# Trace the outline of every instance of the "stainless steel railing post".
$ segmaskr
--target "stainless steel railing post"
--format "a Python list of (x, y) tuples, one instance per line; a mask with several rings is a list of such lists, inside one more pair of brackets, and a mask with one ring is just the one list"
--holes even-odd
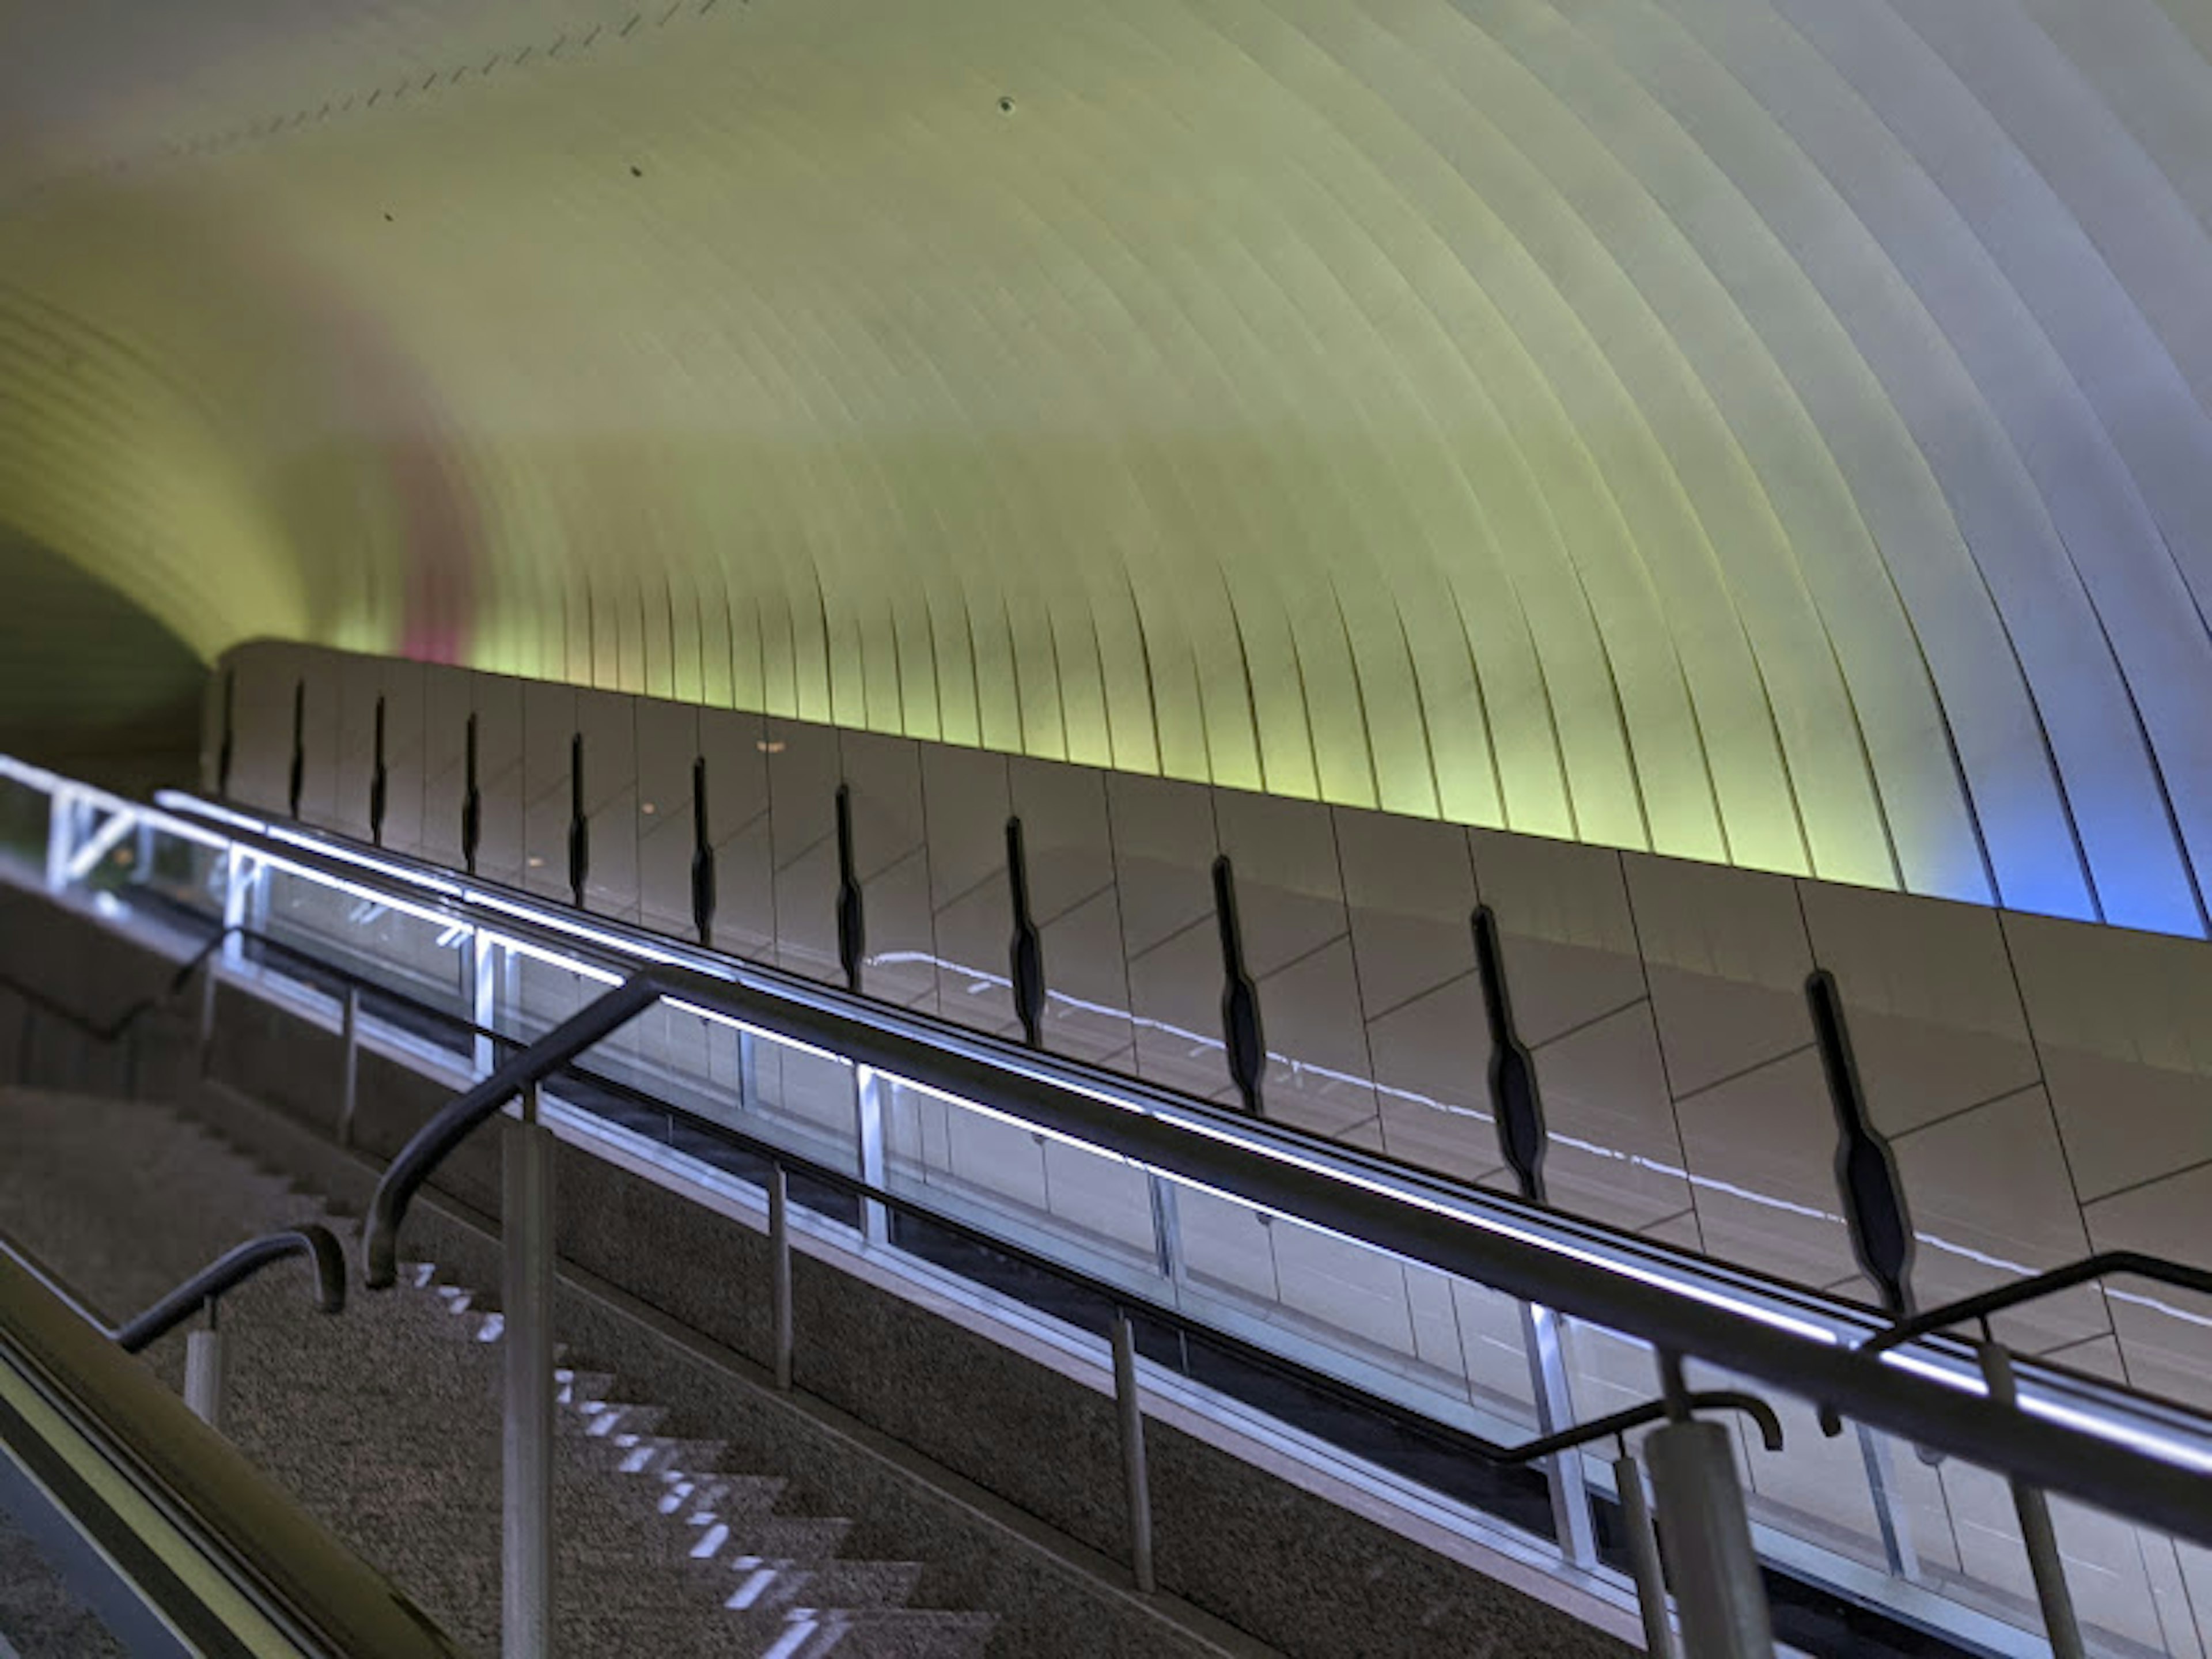
[(1858, 1425), (1856, 1433), (1887, 1570), (1894, 1576), (1913, 1582), (1921, 1577), (1919, 1559), (1909, 1530), (1897, 1507), (1893, 1462), (1888, 1446), (1867, 1425)]
[(771, 1290), (775, 1387), (787, 1393), (793, 1387), (794, 1343), (792, 1269), (787, 1172), (780, 1164), (771, 1167), (769, 1187), (769, 1208), (771, 1255)]
[(68, 886), (68, 866), (75, 849), (77, 827), (77, 797), (75, 792), (59, 784), (52, 789), (49, 798), (48, 842), (46, 852), (46, 887), (51, 892), (59, 893)]
[(265, 920), (267, 896), (264, 882), (266, 866), (234, 844), (226, 849), (222, 924), (226, 936), (221, 951), (223, 962), (235, 968), (244, 963), (244, 941), (239, 931), (250, 923)]
[(187, 1333), (184, 1398), (186, 1407), (212, 1428), (220, 1427), (223, 1375), (222, 1339), (218, 1322), (218, 1302), (212, 1299), (208, 1302), (206, 1325)]
[(490, 1036), (483, 1034), (494, 1028), (495, 1019), (499, 962), (494, 948), (485, 943), (479, 930), (470, 929), (461, 949), (463, 993), (469, 1003), (471, 1021), (479, 1030), (471, 1045), (475, 1073), (479, 1079), (489, 1074), (499, 1062), (499, 1053)]
[(1111, 1336), (1115, 1395), (1123, 1457), (1133, 1577), (1137, 1589), (1148, 1595), (1155, 1589), (1152, 1528), (1142, 1407), (1137, 1373), (1133, 1326), (1127, 1313), (1117, 1309)]
[(505, 1401), (503, 1421), (502, 1659), (544, 1659), (551, 1652), (553, 1593), (553, 1468), (555, 1393), (553, 1337), (555, 1136), (538, 1119), (539, 1087), (532, 1083), (523, 1094), (521, 1121), (507, 1124), (503, 1176)]
[[(881, 1192), (886, 1186), (885, 1131), (882, 1081), (873, 1068), (864, 1064), (852, 1066), (860, 1180), (868, 1187)], [(889, 1243), (889, 1212), (880, 1200), (863, 1198), (860, 1205), (862, 1237), (869, 1246)]]
[(1667, 1591), (1656, 1537), (1639, 1462), (1624, 1445), (1613, 1467), (1645, 1639), (1645, 1652), (1654, 1659), (1674, 1659), (1674, 1649)]
[[(1573, 1425), (1575, 1413), (1567, 1377), (1557, 1314), (1551, 1309), (1524, 1302), (1521, 1309), (1540, 1434), (1549, 1436)], [(1586, 1570), (1597, 1565), (1595, 1527), (1579, 1450), (1568, 1450), (1547, 1459), (1543, 1465), (1550, 1486), (1552, 1507), (1559, 1546), (1567, 1565)]]
[(1644, 1443), (1658, 1516), (1665, 1526), (1662, 1552), (1679, 1608), (1682, 1650), (1698, 1659), (1773, 1659), (1774, 1644), (1769, 1607), (1752, 1540), (1744, 1497), (1736, 1471), (1730, 1429), (1688, 1417), (1680, 1358), (1662, 1352), (1660, 1358), (1664, 1390), (1674, 1414)]
[[(2046, 1493), (2016, 1477), (2008, 1481), (2037, 1597), (2054, 1659), (2082, 1659), (2086, 1652), (2071, 1593), (2056, 1539)], [(2008, 1409), (2017, 1407), (2017, 1387), (2008, 1352), (1987, 1334), (1987, 1327), (1976, 1348), (1991, 1403)]]
[(1155, 1256), (1158, 1271), (1167, 1285), (1171, 1297), (1178, 1295), (1182, 1275), (1183, 1252), (1177, 1196), (1173, 1184), (1155, 1171), (1148, 1176), (1148, 1194), (1153, 1228)]

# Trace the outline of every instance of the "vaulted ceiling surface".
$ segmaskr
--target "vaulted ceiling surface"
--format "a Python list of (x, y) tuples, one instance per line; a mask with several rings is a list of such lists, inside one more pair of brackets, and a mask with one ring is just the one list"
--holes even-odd
[(274, 633), (2165, 930), (2202, 933), (2212, 852), (2212, 0), (1127, 0), (1108, 8), (1012, 0), (684, 0), (659, 5), (101, 1), (10, 18), (0, 100), (0, 521), (130, 592), (201, 652)]

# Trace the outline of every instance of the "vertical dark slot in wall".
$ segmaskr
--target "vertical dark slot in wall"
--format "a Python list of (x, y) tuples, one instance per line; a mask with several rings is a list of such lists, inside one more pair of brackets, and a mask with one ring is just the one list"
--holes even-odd
[(717, 904), (716, 860), (710, 832), (708, 766), (705, 757), (696, 757), (693, 769), (692, 814), (694, 848), (690, 869), (690, 896), (692, 918), (697, 939), (702, 946), (712, 948), (714, 921)]
[(1047, 998), (1041, 935), (1034, 919), (1026, 860), (1024, 830), (1018, 815), (1008, 817), (1005, 830), (1012, 927), (1010, 951), (1011, 982), (1013, 1001), (1026, 1044), (1033, 1048), (1042, 1047), (1042, 1024)]
[(1488, 1078), (1500, 1149), (1523, 1197), (1537, 1202), (1547, 1201), (1543, 1165), (1547, 1150), (1547, 1137), (1533, 1056), (1516, 1030), (1503, 957), (1502, 945), (1493, 911), (1486, 904), (1473, 912), (1472, 927), (1492, 1050)]
[(856, 870), (849, 784), (840, 784), (836, 797), (836, 827), (838, 883), (836, 915), (838, 956), (848, 990), (860, 991), (865, 947), (865, 917), (863, 896)]
[(589, 870), (589, 826), (586, 806), (584, 738), (580, 732), (572, 736), (571, 754), (570, 801), (571, 811), (568, 841), (569, 884), (574, 908), (586, 908), (586, 891)]
[(478, 777), (478, 721), (473, 712), (467, 718), (465, 732), (465, 781), (461, 816), (461, 847), (465, 870), (472, 876), (476, 874), (482, 827), (482, 801)]
[(234, 668), (226, 672), (223, 683), (221, 733), (216, 761), (216, 788), (218, 798), (228, 799), (230, 794), (235, 753), (235, 727), (237, 675)]
[(369, 823), (373, 844), (380, 848), (384, 842), (388, 788), (388, 775), (386, 762), (386, 699), (380, 696), (374, 708), (374, 758), (369, 795)]
[(1838, 1127), (1835, 1174), (1856, 1260), (1876, 1288), (1887, 1312), (1898, 1318), (1913, 1311), (1910, 1275), (1914, 1243), (1893, 1151), (1869, 1120), (1838, 983), (1826, 969), (1816, 969), (1806, 981), (1806, 993)]
[(295, 682), (293, 714), (292, 751), (289, 775), (288, 798), (289, 816), (296, 821), (300, 817), (304, 783), (305, 757), (305, 717), (307, 694), (306, 681), (302, 678)]
[(1267, 1059), (1258, 993), (1246, 965), (1237, 910), (1233, 868), (1230, 859), (1224, 854), (1216, 859), (1212, 870), (1217, 925), (1223, 961), (1224, 983), (1221, 1007), (1229, 1071), (1246, 1111), (1255, 1117), (1264, 1115), (1262, 1090)]

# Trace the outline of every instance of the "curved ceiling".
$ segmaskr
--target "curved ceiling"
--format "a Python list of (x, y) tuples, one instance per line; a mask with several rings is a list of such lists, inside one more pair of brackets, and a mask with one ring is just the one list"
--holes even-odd
[(129, 590), (204, 653), (259, 633), (310, 639), (2168, 931), (2203, 933), (2212, 806), (2212, 0), (662, 0), (657, 4), (99, 0), (10, 19), (0, 158), (0, 520)]

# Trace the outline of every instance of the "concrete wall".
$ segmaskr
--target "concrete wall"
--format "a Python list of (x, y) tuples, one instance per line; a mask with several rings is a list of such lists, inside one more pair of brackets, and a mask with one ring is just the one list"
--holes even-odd
[[(1222, 964), (1209, 867), (1228, 855), (1268, 1044), (1266, 1109), (1281, 1121), (1468, 1181), (1508, 1187), (1486, 1097), (1488, 1048), (1468, 915), (1478, 902), (1496, 910), (1520, 1033), (1534, 1054), (1549, 1127), (1552, 1200), (1567, 1209), (1805, 1285), (1863, 1296), (1832, 1173), (1835, 1133), (1802, 986), (1816, 964), (1839, 979), (1875, 1123), (1894, 1146), (1918, 1241), (1914, 1288), (1929, 1303), (2109, 1246), (2212, 1261), (2192, 1218), (2212, 1189), (2212, 950), (2195, 942), (684, 705), (282, 645), (256, 645), (226, 659), (238, 683), (233, 794), (258, 807), (284, 809), (295, 685), (307, 685), (303, 817), (365, 838), (374, 702), (386, 701), (387, 846), (449, 864), (459, 861), (461, 732), (477, 717), (483, 875), (565, 899), (572, 738), (584, 737), (592, 854), (586, 905), (597, 913), (689, 935), (692, 760), (706, 758), (722, 947), (836, 979), (835, 793), (848, 785), (868, 933), (865, 991), (995, 1032), (1012, 1030), (1005, 821), (1021, 817), (1048, 988), (1048, 1046), (1217, 1101), (1235, 1100), (1221, 1038)], [(2198, 1327), (2086, 1293), (2021, 1316), (2005, 1334), (2020, 1346), (2142, 1384), (2212, 1399), (2212, 1346)]]

